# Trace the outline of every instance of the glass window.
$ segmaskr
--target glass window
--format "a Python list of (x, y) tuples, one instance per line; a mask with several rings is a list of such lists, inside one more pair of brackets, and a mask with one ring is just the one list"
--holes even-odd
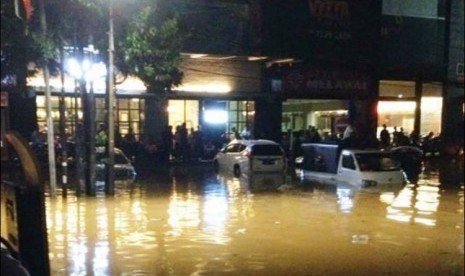
[(131, 109), (130, 114), (131, 121), (138, 121), (140, 120), (139, 115), (140, 114), (138, 110), (132, 110)]
[[(229, 101), (228, 104), (229, 113), (228, 121), (229, 129), (235, 127), (238, 132), (242, 135), (249, 132), (253, 130), (254, 114), (254, 102), (248, 101)], [(246, 136), (251, 136), (247, 134)]]
[(196, 100), (169, 100), (168, 105), (168, 124), (173, 126), (174, 128), (178, 125), (180, 125), (185, 122), (188, 129), (193, 128), (197, 128), (199, 124), (199, 102)]
[(130, 108), (133, 109), (137, 109), (139, 108), (139, 104), (140, 100), (136, 98), (134, 98), (130, 100)]
[(415, 97), (415, 82), (411, 81), (399, 81), (385, 80), (381, 80), (379, 86), (379, 93), (380, 97), (384, 97), (407, 98), (411, 98)]
[(228, 153), (233, 153), (238, 152), (238, 146), (240, 145), (236, 144), (232, 144), (232, 145), (227, 146), (226, 151)]
[[(75, 107), (77, 102), (77, 104), (80, 108), (80, 98), (76, 102), (73, 97), (66, 97), (64, 102), (65, 104), (65, 122), (68, 134), (71, 135), (74, 133), (74, 129), (76, 118), (82, 118), (82, 112), (78, 114)], [(36, 106), (37, 126), (46, 126), (47, 119), (46, 102), (46, 98), (42, 95), (38, 95), (36, 98)], [(58, 134), (60, 130), (59, 126), (60, 114), (60, 96), (51, 96), (51, 113), (53, 121), (54, 128), (54, 132)]]
[[(144, 103), (145, 105), (144, 99), (116, 99), (117, 107), (115, 114), (119, 114), (115, 118), (116, 122), (120, 127), (120, 132), (126, 133), (131, 126), (137, 138), (140, 136), (141, 126), (143, 119)], [(73, 136), (75, 128), (76, 121), (81, 120), (83, 116), (82, 106), (80, 97), (65, 97), (65, 106), (66, 126), (68, 134)], [(45, 96), (39, 94), (36, 98), (36, 106), (37, 124), (40, 126), (45, 126), (47, 117), (46, 108)], [(102, 122), (107, 123), (106, 98), (102, 97), (95, 97), (95, 119), (96, 123)], [(59, 108), (60, 96), (52, 96), (51, 100), (52, 108), (51, 112), (54, 123), (54, 131), (58, 133), (59, 129), (60, 110)]]
[(129, 100), (127, 99), (117, 99), (118, 104), (118, 108), (123, 109), (128, 109), (129, 107)]
[(348, 169), (355, 170), (355, 163), (352, 156), (350, 155), (343, 155), (342, 160), (342, 167)]
[(123, 136), (129, 132), (129, 128), (131, 127), (136, 139), (139, 139), (141, 134), (143, 121), (144, 103), (145, 103), (143, 99), (135, 98), (127, 99), (129, 98), (117, 98), (117, 108), (116, 112), (117, 116), (117, 124), (119, 128), (119, 131)]
[[(408, 135), (413, 131), (415, 118), (415, 110), (416, 106), (415, 97), (415, 83), (406, 81), (388, 81), (384, 80), (380, 82), (380, 97), (387, 97), (396, 98), (399, 100), (379, 101), (378, 106), (378, 122), (377, 137), (379, 137), (383, 124), (386, 124), (388, 129), (392, 134), (394, 127), (403, 128), (405, 134)], [(422, 86), (420, 133), (421, 136), (425, 135), (432, 131), (436, 134), (441, 132), (442, 94), (443, 87), (441, 83), (423, 83)], [(406, 98), (405, 101), (401, 99)]]
[(421, 0), (382, 0), (382, 15), (402, 16), (423, 18), (427, 18), (429, 19), (433, 18), (444, 17), (444, 0), (431, 0), (427, 1)]
[(278, 145), (254, 145), (252, 149), (252, 154), (255, 155), (259, 156), (274, 155), (279, 155), (279, 156), (283, 155), (283, 151), (281, 147)]
[(391, 159), (390, 154), (386, 152), (387, 153), (369, 153), (357, 154), (355, 155), (361, 171), (387, 171), (400, 170), (400, 163)]

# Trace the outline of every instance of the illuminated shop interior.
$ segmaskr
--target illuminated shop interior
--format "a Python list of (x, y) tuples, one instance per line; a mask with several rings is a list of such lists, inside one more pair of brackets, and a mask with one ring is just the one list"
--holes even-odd
[[(384, 123), (390, 132), (393, 132), (395, 125), (398, 129), (403, 128), (405, 134), (409, 134), (413, 131), (416, 105), (415, 96), (415, 82), (411, 81), (380, 81), (380, 100), (378, 103), (378, 137)], [(441, 128), (442, 96), (442, 84), (438, 83), (422, 83), (422, 89), (421, 106), (420, 135), (423, 136), (432, 131), (435, 135), (439, 135)]]
[[(297, 131), (307, 129), (309, 125), (316, 127), (322, 135), (335, 133), (339, 134), (343, 132), (348, 120), (347, 100), (321, 100), (299, 99), (289, 99), (283, 102), (282, 123), (281, 130), (284, 132), (290, 130)], [(395, 125), (399, 130), (403, 127), (404, 133), (409, 134), (413, 131), (416, 105), (415, 90), (415, 82), (411, 81), (386, 81), (384, 80), (380, 82), (379, 90), (380, 98), (378, 105), (378, 138), (383, 124), (387, 125), (389, 131), (393, 132)], [(420, 135), (426, 135), (432, 131), (435, 135), (439, 134), (441, 129), (442, 96), (442, 84), (438, 83), (422, 83)]]

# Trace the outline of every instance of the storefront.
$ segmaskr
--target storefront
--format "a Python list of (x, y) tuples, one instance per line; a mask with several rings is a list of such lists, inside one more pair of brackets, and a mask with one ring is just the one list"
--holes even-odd
[[(419, 125), (419, 132), (420, 136), (424, 136), (431, 132), (438, 136), (441, 132), (442, 120), (442, 105), (443, 101), (442, 96), (443, 87), (441, 83), (427, 82), (421, 83), (419, 91), (415, 92), (415, 81), (393, 81), (381, 80), (379, 88), (380, 99), (378, 105), (378, 127), (377, 131), (378, 137), (384, 123), (392, 134), (395, 126), (399, 131), (401, 127), (407, 136), (415, 130), (415, 123)], [(417, 103), (420, 103), (418, 122), (415, 122)]]
[[(148, 139), (148, 135), (153, 139), (158, 140), (165, 124), (171, 125), (174, 133), (175, 127), (185, 123), (189, 131), (201, 129), (207, 136), (220, 136), (230, 131), (233, 127), (241, 133), (248, 136), (252, 135), (255, 127), (255, 100), (265, 96), (260, 90), (261, 72), (262, 64), (259, 59), (252, 59), (245, 57), (213, 57), (205, 55), (198, 56), (183, 53), (184, 61), (181, 67), (184, 71), (184, 77), (183, 84), (167, 94), (163, 95), (161, 104), (148, 106), (161, 97), (147, 94), (144, 85), (134, 77), (130, 77), (116, 87), (115, 118), (116, 129), (123, 137), (131, 128), (137, 139)], [(51, 102), (51, 115), (53, 119), (55, 133), (59, 136), (60, 98), (64, 96), (66, 128), (68, 133), (72, 138), (77, 124), (83, 117), (83, 110), (80, 95), (72, 77), (66, 76), (63, 84), (58, 76), (51, 79), (50, 84), (52, 93)], [(29, 80), (29, 85), (36, 90), (36, 105), (37, 125), (39, 129), (44, 129), (46, 125), (46, 98), (43, 92), (43, 77), (39, 75)], [(95, 125), (101, 122), (107, 122), (105, 86), (104, 79), (94, 81), (92, 88), (93, 97), (95, 101)]]
[[(395, 126), (399, 131), (401, 127), (406, 135), (411, 134), (415, 127), (416, 108), (417, 102), (420, 102), (420, 110), (419, 123), (420, 136), (424, 136), (431, 132), (438, 136), (441, 131), (441, 120), (443, 98), (442, 97), (442, 84), (438, 83), (422, 83), (421, 94), (418, 101), (415, 95), (415, 82), (409, 81), (392, 81), (382, 80), (379, 84), (379, 99), (377, 109), (377, 137), (378, 137), (384, 123), (392, 134)], [(349, 112), (349, 104), (350, 100), (310, 99), (289, 99), (283, 102), (282, 125), (282, 131), (293, 130), (293, 131), (304, 130), (311, 126), (316, 127), (322, 136), (331, 135), (333, 134), (338, 135), (342, 133), (348, 122)]]
[(374, 111), (377, 98), (376, 80), (365, 69), (335, 63), (331, 64), (306, 63), (302, 62), (270, 68), (270, 90), (282, 100), (281, 132), (296, 131), (305, 131), (310, 127), (318, 129), (320, 136), (330, 138), (340, 137), (349, 124), (357, 125), (358, 129), (363, 132), (374, 132), (376, 125), (376, 115)]

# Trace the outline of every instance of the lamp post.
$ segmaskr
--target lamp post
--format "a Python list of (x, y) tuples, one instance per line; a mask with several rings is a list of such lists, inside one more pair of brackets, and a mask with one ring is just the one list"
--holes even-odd
[[(81, 62), (75, 59), (68, 59), (67, 61), (68, 71), (79, 83), (81, 98), (81, 102), (83, 110), (83, 125), (78, 124), (76, 127), (76, 144), (77, 152), (76, 157), (79, 163), (82, 156), (85, 161), (85, 186), (87, 195), (96, 195), (96, 177), (95, 173), (96, 157), (95, 124), (95, 104), (93, 84), (95, 79), (96, 80), (103, 77), (105, 68), (102, 68), (102, 63), (94, 63), (94, 55), (99, 52), (96, 52), (92, 44), (80, 51), (82, 58)], [(80, 180), (81, 175), (79, 171), (78, 176)], [(81, 150), (84, 142), (84, 151)], [(80, 191), (80, 186), (76, 188)], [(89, 89), (87, 89), (87, 85), (89, 85)]]
[(113, 195), (114, 193), (114, 126), (114, 104), (115, 100), (114, 93), (114, 39), (113, 12), (113, 5), (112, 0), (109, 0), (109, 37), (108, 56), (109, 60), (108, 65), (108, 72), (107, 76), (108, 80), (107, 102), (108, 118), (108, 145), (107, 149), (108, 155), (107, 172), (105, 184), (105, 190), (106, 194)]

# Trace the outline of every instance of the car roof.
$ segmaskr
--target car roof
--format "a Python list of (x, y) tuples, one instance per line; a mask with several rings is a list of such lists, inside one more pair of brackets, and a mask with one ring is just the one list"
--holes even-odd
[(261, 139), (237, 139), (232, 141), (231, 140), (230, 144), (237, 143), (243, 144), (248, 146), (251, 145), (279, 145), (278, 143), (271, 140)]
[(348, 151), (352, 152), (356, 154), (371, 153), (389, 153), (389, 151), (387, 151), (379, 149), (343, 149), (343, 151)]

